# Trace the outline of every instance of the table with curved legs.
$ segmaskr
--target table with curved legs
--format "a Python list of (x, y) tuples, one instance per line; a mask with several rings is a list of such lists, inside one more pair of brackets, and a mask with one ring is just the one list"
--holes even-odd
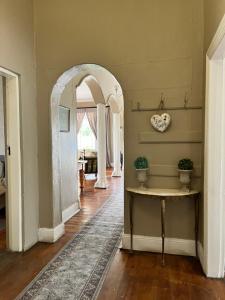
[(195, 190), (184, 191), (177, 189), (172, 189), (150, 188), (145, 189), (141, 188), (131, 188), (129, 187), (125, 189), (130, 195), (129, 199), (130, 219), (130, 247), (131, 253), (133, 250), (133, 229), (134, 225), (133, 220), (133, 205), (135, 196), (152, 197), (151, 198), (159, 199), (161, 204), (161, 226), (162, 248), (162, 264), (165, 265), (165, 259), (164, 255), (165, 251), (165, 221), (166, 205), (166, 201), (171, 198), (179, 198), (190, 197), (195, 200), (195, 245), (196, 257), (198, 257), (198, 243), (199, 221), (199, 206), (200, 192)]

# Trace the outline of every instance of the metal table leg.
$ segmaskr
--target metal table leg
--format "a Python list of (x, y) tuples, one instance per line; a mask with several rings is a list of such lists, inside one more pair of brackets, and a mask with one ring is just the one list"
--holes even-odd
[(162, 265), (165, 265), (164, 249), (165, 241), (165, 199), (161, 199), (161, 220), (162, 232), (162, 236), (161, 234), (162, 238)]
[(134, 198), (132, 194), (130, 194), (129, 210), (130, 220), (130, 252), (133, 252), (133, 200)]
[(199, 227), (199, 201), (200, 195), (197, 195), (195, 199), (195, 247), (196, 255), (197, 259), (199, 257), (198, 254), (198, 243)]

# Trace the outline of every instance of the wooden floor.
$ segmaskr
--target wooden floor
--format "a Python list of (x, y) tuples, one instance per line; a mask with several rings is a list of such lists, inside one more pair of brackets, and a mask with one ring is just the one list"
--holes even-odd
[[(122, 182), (120, 178), (110, 178), (111, 171), (107, 172), (109, 184), (109, 188), (105, 190), (97, 189), (93, 189), (95, 180), (90, 181), (86, 181), (84, 193), (81, 196), (81, 211), (75, 216), (70, 219), (65, 225), (65, 234), (60, 240), (53, 244), (42, 243), (38, 243), (28, 251), (24, 253), (12, 253), (4, 251), (0, 251), (0, 300), (10, 300), (14, 299), (58, 252), (73, 236), (73, 235), (79, 231), (82, 225), (90, 219), (108, 198), (110, 194), (116, 192), (121, 185)], [(1, 243), (4, 244), (5, 237), (3, 235)]]
[(161, 258), (160, 254), (142, 253), (129, 254), (128, 252), (118, 251), (114, 259), (99, 295), (98, 300), (104, 300), (106, 299), (115, 300), (123, 299), (130, 300), (206, 300), (225, 299), (225, 280), (216, 280), (206, 279), (202, 272), (201, 266), (194, 258), (171, 255), (166, 255), (166, 266), (162, 267), (161, 262)]
[[(130, 254), (126, 251), (118, 250), (113, 261), (99, 295), (98, 300), (117, 300), (121, 299), (138, 300), (156, 300), (173, 299), (180, 300), (184, 299), (197, 300), (225, 299), (225, 280), (214, 280), (206, 279), (202, 272), (199, 262), (194, 258), (169, 255), (166, 255), (166, 266), (162, 268), (160, 255), (148, 253), (140, 253)], [(122, 180), (118, 178), (109, 178), (110, 182), (110, 188), (106, 190), (94, 190), (93, 186), (94, 182), (89, 182), (86, 187), (83, 197), (81, 197), (82, 209), (77, 215), (69, 220), (66, 224), (66, 234), (59, 241), (54, 244), (39, 243), (25, 253), (19, 254), (2, 252), (0, 255), (0, 300), (14, 299), (17, 294), (24, 288), (71, 238), (75, 232), (79, 231), (80, 227), (92, 217), (109, 196), (112, 192), (116, 192), (121, 186)]]

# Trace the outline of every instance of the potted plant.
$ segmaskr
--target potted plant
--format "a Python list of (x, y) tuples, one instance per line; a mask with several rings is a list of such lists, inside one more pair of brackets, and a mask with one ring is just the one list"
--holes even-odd
[(182, 190), (185, 191), (190, 191), (191, 187), (191, 177), (193, 169), (193, 164), (192, 160), (188, 158), (184, 158), (179, 161), (178, 165), (179, 179), (182, 185)]
[(135, 161), (134, 163), (136, 171), (138, 181), (140, 184), (140, 188), (145, 188), (145, 184), (147, 180), (148, 172), (149, 168), (148, 167), (148, 160), (144, 157), (138, 157)]

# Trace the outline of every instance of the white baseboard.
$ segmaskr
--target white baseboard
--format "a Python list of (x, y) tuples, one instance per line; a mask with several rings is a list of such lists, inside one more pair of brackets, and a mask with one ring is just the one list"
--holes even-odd
[[(195, 256), (195, 241), (193, 240), (178, 239), (172, 238), (165, 238), (165, 253), (172, 254), (191, 256)], [(161, 252), (162, 246), (162, 242), (161, 237), (153, 237), (137, 235), (133, 235), (133, 249), (136, 250), (140, 251), (157, 252)], [(122, 248), (125, 249), (129, 249), (130, 247), (130, 235), (128, 234), (123, 234), (122, 241)]]
[(59, 239), (64, 233), (65, 232), (64, 227), (64, 223), (62, 223), (60, 224), (54, 228), (39, 228), (38, 234), (39, 240), (40, 242), (44, 242), (53, 243)]
[(73, 216), (81, 210), (78, 208), (78, 204), (73, 204), (67, 208), (66, 209), (62, 211), (62, 221), (65, 223), (66, 222)]

